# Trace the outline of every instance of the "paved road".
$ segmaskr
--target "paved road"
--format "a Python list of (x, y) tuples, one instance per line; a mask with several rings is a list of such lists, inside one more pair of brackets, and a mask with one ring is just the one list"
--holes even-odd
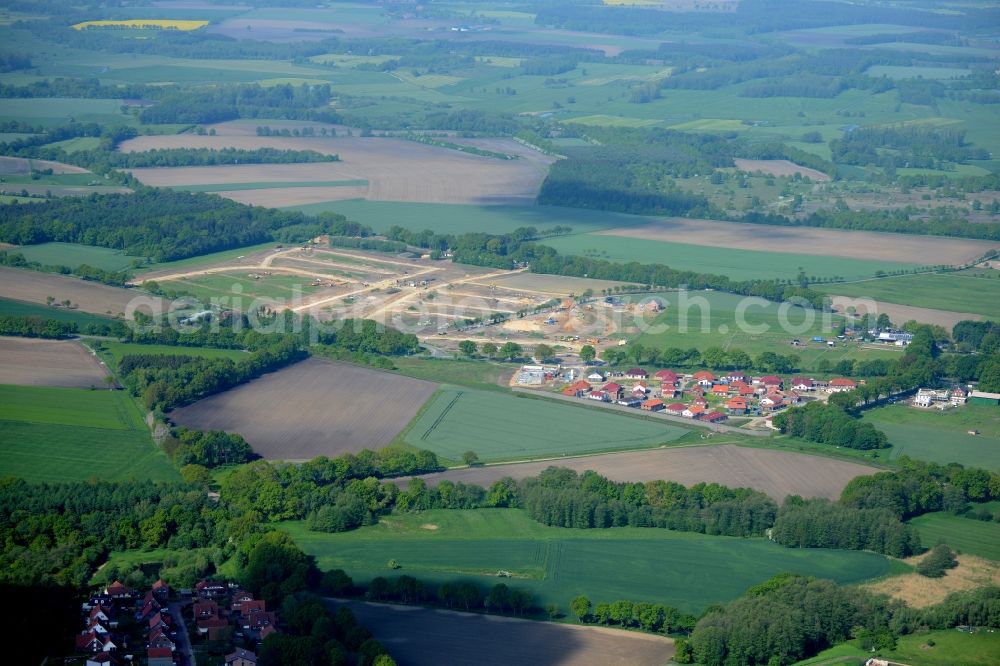
[(184, 622), (181, 611), (182, 604), (178, 602), (169, 604), (169, 610), (177, 631), (176, 641), (177, 645), (177, 652), (179, 656), (178, 666), (193, 666), (195, 662), (189, 638), (186, 624)]

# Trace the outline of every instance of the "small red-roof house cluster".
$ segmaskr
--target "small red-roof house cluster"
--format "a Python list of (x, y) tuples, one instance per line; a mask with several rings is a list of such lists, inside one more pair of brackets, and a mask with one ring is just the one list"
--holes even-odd
[(835, 378), (830, 380), (827, 389), (828, 393), (837, 393), (850, 391), (856, 389), (857, 385), (853, 380), (846, 378)]

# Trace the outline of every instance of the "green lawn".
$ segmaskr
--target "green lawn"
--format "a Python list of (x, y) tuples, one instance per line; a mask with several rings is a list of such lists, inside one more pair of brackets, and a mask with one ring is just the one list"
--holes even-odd
[[(971, 634), (953, 629), (935, 631), (901, 637), (896, 648), (883, 656), (912, 666), (991, 666), (1000, 663), (1000, 632), (981, 631)], [(935, 644), (931, 647), (927, 647), (929, 639)]]
[[(319, 288), (311, 286), (312, 278), (295, 275), (276, 273), (256, 279), (248, 277), (248, 272), (234, 271), (227, 273), (216, 273), (196, 276), (163, 283), (169, 288), (175, 288), (193, 294), (195, 298), (203, 301), (214, 298), (240, 298), (245, 305), (258, 298), (290, 304), (297, 295), (304, 296), (312, 293)], [(231, 302), (221, 301), (224, 305)]]
[(852, 279), (874, 276), (878, 270), (894, 270), (915, 267), (911, 264), (891, 263), (793, 253), (769, 252), (686, 244), (626, 237), (591, 234), (578, 234), (545, 240), (544, 244), (554, 247), (560, 254), (592, 256), (610, 261), (625, 263), (632, 261), (663, 264), (676, 269), (722, 274), (738, 280), (750, 279), (795, 278), (804, 266), (810, 276)]
[(812, 658), (797, 662), (792, 666), (861, 666), (872, 654), (849, 643), (844, 643), (827, 649)]
[[(909, 522), (918, 530), (923, 545), (929, 547), (943, 541), (953, 548), (963, 552), (1000, 562), (1000, 523), (979, 520), (956, 515), (946, 512), (935, 512), (914, 518)], [(973, 510), (984, 507), (995, 513), (1000, 509), (1000, 501), (983, 504), (972, 504)]]
[(120, 251), (107, 248), (59, 242), (53, 242), (34, 245), (20, 246), (9, 251), (21, 253), (30, 261), (35, 261), (45, 265), (63, 265), (75, 268), (83, 264), (101, 269), (115, 271), (126, 270), (131, 266), (133, 261), (139, 258), (126, 255)]
[(459, 461), (463, 452), (473, 449), (483, 461), (515, 460), (550, 456), (575, 455), (605, 451), (645, 448), (674, 442), (691, 431), (676, 426), (587, 407), (473, 389), (446, 387), (439, 391), (408, 428), (404, 436), (405, 442), (413, 446), (430, 450), (447, 459)]
[[(626, 315), (623, 332), (629, 339), (648, 348), (676, 347), (685, 349), (693, 347), (703, 350), (710, 347), (720, 347), (731, 350), (740, 349), (754, 356), (764, 351), (798, 355), (803, 369), (813, 369), (822, 358), (834, 363), (846, 359), (897, 358), (898, 352), (890, 349), (868, 350), (851, 343), (840, 343), (832, 349), (824, 343), (810, 343), (813, 336), (829, 338), (841, 320), (838, 315), (827, 315), (795, 307), (785, 308), (776, 303), (721, 292), (693, 291), (689, 292), (667, 292), (655, 295), (669, 306), (651, 322), (633, 321)], [(793, 339), (800, 339), (802, 346), (792, 346)], [(786, 317), (780, 315), (787, 310)]]
[(110, 318), (60, 307), (51, 307), (35, 303), (30, 303), (7, 299), (0, 299), (0, 314), (12, 316), (36, 316), (63, 321), (73, 322), (81, 326), (92, 323), (97, 324), (105, 324), (109, 322)]
[(0, 386), (0, 476), (19, 476), (33, 482), (60, 482), (86, 480), (92, 478), (111, 480), (130, 479), (178, 480), (179, 476), (164, 454), (155, 447), (136, 404), (122, 391), (12, 386)]
[(840, 295), (871, 298), (888, 302), (920, 307), (978, 314), (994, 318), (1000, 317), (1000, 276), (995, 271), (985, 272), (964, 272), (914, 275), (893, 277), (848, 284), (812, 285), (815, 289), (829, 293)]
[[(565, 609), (573, 597), (583, 593), (596, 602), (620, 599), (665, 603), (696, 614), (711, 603), (730, 601), (749, 587), (780, 572), (788, 571), (832, 579), (844, 585), (887, 574), (890, 560), (868, 552), (787, 549), (765, 540), (719, 537), (657, 529), (621, 528), (588, 530), (547, 527), (533, 521), (520, 510), (484, 509), (476, 510), (436, 510), (386, 517), (377, 525), (335, 535), (308, 531), (302, 522), (282, 523), (279, 527), (288, 531), (306, 552), (317, 557), (321, 569), (342, 568), (358, 582), (365, 582), (376, 576), (411, 575), (431, 583), (471, 579), (483, 586), (495, 584), (497, 570), (510, 571), (514, 577), (504, 583), (532, 591), (539, 606), (552, 602)], [(402, 566), (394, 573), (386, 565), (393, 558)]]
[[(908, 455), (913, 458), (944, 464), (954, 462), (1000, 472), (1000, 407), (973, 404), (943, 412), (935, 410), (923, 410), (903, 405), (894, 405), (865, 412), (864, 418), (886, 432), (893, 447), (892, 456)], [(967, 434), (970, 429), (980, 430), (980, 434), (975, 436)]]
[(483, 361), (472, 361), (410, 357), (393, 358), (393, 363), (401, 374), (430, 381), (482, 389), (506, 391), (510, 374), (518, 367), (512, 364), (504, 365)]

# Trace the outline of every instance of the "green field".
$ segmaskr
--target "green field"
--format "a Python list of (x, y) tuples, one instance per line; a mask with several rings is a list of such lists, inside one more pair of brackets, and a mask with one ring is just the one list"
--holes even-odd
[(128, 269), (137, 258), (129, 256), (118, 250), (100, 247), (58, 242), (51, 242), (35, 245), (19, 246), (9, 251), (23, 254), (30, 261), (35, 261), (44, 265), (77, 267), (83, 264), (104, 270), (117, 271)]
[(803, 266), (807, 266), (808, 275), (819, 277), (841, 277), (848, 279), (874, 276), (876, 272), (912, 268), (916, 265), (777, 252), (768, 252), (676, 243), (636, 238), (590, 234), (576, 234), (542, 241), (565, 255), (584, 255), (622, 263), (632, 262), (664, 264), (676, 269), (727, 275), (734, 279), (787, 279), (796, 277)]
[[(376, 525), (340, 534), (309, 532), (301, 522), (280, 524), (323, 569), (342, 568), (359, 583), (377, 576), (410, 575), (431, 583), (471, 578), (484, 587), (497, 582), (496, 571), (507, 570), (515, 576), (504, 583), (532, 591), (539, 606), (552, 602), (565, 609), (573, 597), (583, 593), (596, 602), (620, 599), (663, 603), (696, 613), (712, 603), (730, 601), (753, 585), (776, 574), (789, 571), (850, 583), (885, 575), (891, 565), (886, 557), (862, 552), (786, 549), (763, 539), (739, 539), (657, 529), (623, 528), (585, 530), (547, 527), (533, 521), (520, 510), (484, 509), (476, 510), (435, 510), (385, 517)], [(402, 566), (394, 573), (386, 565), (393, 558)]]
[(81, 326), (88, 324), (107, 324), (110, 320), (109, 318), (60, 307), (51, 307), (39, 304), (6, 299), (0, 299), (0, 314), (11, 316), (35, 316), (62, 321), (73, 322)]
[(0, 386), (0, 450), (0, 476), (19, 476), (33, 482), (55, 482), (78, 481), (94, 478), (109, 480), (137, 479), (176, 480), (180, 477), (164, 454), (154, 446), (140, 411), (124, 392), (118, 391), (12, 386)]
[(376, 231), (383, 232), (396, 225), (415, 231), (430, 229), (438, 233), (451, 233), (458, 234), (471, 232), (506, 233), (520, 227), (534, 227), (540, 230), (550, 229), (556, 225), (569, 226), (576, 231), (589, 231), (635, 225), (647, 222), (648, 218), (616, 213), (546, 206), (476, 206), (472, 205), (382, 202), (359, 200), (348, 200), (305, 205), (290, 208), (311, 214), (327, 211), (339, 212), (352, 220), (372, 226)]
[(511, 365), (506, 366), (480, 361), (470, 361), (446, 359), (407, 357), (393, 358), (393, 364), (401, 374), (412, 377), (440, 383), (490, 390), (507, 391), (508, 381), (515, 368)]
[(267, 242), (260, 244), (231, 249), (184, 259), (173, 261), (154, 263), (143, 269), (149, 271), (157, 271), (183, 269), (192, 269), (202, 266), (228, 262), (253, 253), (275, 248), (276, 242)]
[[(929, 547), (943, 541), (956, 550), (1000, 562), (1000, 523), (979, 520), (956, 515), (946, 512), (935, 512), (914, 518), (910, 522), (918, 531), (923, 545)], [(983, 506), (995, 514), (1000, 508), (1000, 502), (995, 501), (984, 504), (972, 504), (973, 511)]]
[[(651, 322), (628, 324), (624, 330), (629, 339), (648, 348), (675, 347), (685, 349), (693, 347), (703, 350), (710, 347), (720, 347), (731, 350), (740, 349), (754, 357), (764, 351), (799, 355), (802, 369), (813, 369), (822, 358), (834, 363), (846, 359), (896, 358), (899, 352), (891, 349), (866, 350), (855, 344), (840, 342), (836, 348), (829, 348), (826, 344), (809, 342), (813, 336), (829, 337), (841, 320), (833, 314), (824, 322), (824, 315), (795, 307), (789, 308), (783, 324), (781, 305), (763, 300), (751, 300), (728, 293), (705, 291), (667, 292), (655, 295), (669, 306)], [(802, 341), (802, 346), (791, 346), (794, 339)]]
[(112, 99), (43, 98), (18, 99), (0, 99), (0, 120), (30, 119), (41, 124), (65, 124), (71, 118), (78, 122), (101, 122), (121, 124), (131, 124), (135, 122), (134, 117), (123, 115), (120, 110), (121, 101)]
[(152, 354), (175, 355), (185, 355), (203, 358), (227, 358), (236, 361), (247, 358), (248, 354), (244, 351), (231, 349), (217, 349), (205, 347), (192, 347), (161, 345), (153, 345), (113, 342), (103, 342), (103, 348), (116, 367), (123, 356), (130, 354)]
[[(954, 462), (1000, 472), (1000, 407), (971, 404), (943, 412), (936, 410), (924, 410), (902, 405), (894, 405), (865, 412), (864, 418), (886, 433), (892, 446), (891, 457), (904, 456), (944, 464)], [(968, 430), (980, 430), (980, 435), (969, 435)]]
[(811, 285), (817, 290), (833, 294), (868, 298), (906, 305), (982, 315), (994, 318), (1000, 317), (1000, 275), (995, 271), (986, 272), (978, 270), (939, 274), (927, 274), (892, 277), (847, 284)]
[[(214, 298), (241, 298), (244, 305), (255, 299), (262, 299), (279, 302), (292, 302), (296, 295), (304, 296), (314, 292), (319, 288), (311, 286), (312, 278), (296, 275), (277, 273), (256, 279), (250, 278), (247, 272), (234, 271), (230, 273), (218, 273), (202, 275), (170, 281), (166, 286), (188, 292), (201, 301), (207, 301)], [(231, 305), (229, 300), (221, 303)], [(251, 271), (260, 274), (259, 270)]]
[[(971, 634), (953, 629), (903, 636), (898, 640), (897, 647), (883, 656), (913, 666), (993, 666), (1000, 662), (1000, 633), (993, 631), (981, 631)], [(935, 644), (931, 647), (927, 647), (929, 639)]]
[(460, 460), (463, 452), (473, 449), (483, 461), (519, 460), (529, 458), (586, 454), (604, 451), (646, 448), (674, 442), (692, 431), (660, 422), (613, 413), (604, 410), (494, 392), (460, 388), (443, 388), (435, 395), (405, 432), (405, 442), (419, 448), (428, 449), (449, 460)]

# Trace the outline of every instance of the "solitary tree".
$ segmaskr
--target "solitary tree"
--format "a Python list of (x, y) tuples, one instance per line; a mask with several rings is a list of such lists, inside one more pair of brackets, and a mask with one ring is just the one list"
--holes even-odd
[(471, 466), (469, 467), (476, 465), (479, 461), (478, 455), (472, 450), (468, 450), (462, 454), (462, 458), (466, 465)]
[(588, 597), (580, 595), (574, 598), (571, 602), (570, 607), (573, 614), (577, 616), (580, 621), (585, 621), (591, 612), (592, 604)]
[(499, 353), (502, 358), (509, 360), (519, 356), (522, 352), (522, 348), (519, 344), (509, 341), (500, 348)]
[(591, 363), (596, 357), (596, 351), (593, 346), (588, 344), (583, 346), (580, 351), (580, 359), (586, 363)]
[(464, 340), (459, 343), (458, 347), (460, 352), (464, 355), (468, 357), (474, 356), (477, 350), (477, 345), (474, 341), (468, 340)]
[(535, 347), (535, 357), (541, 362), (551, 358), (555, 355), (555, 351), (551, 346), (544, 344), (540, 344)]
[(498, 351), (497, 345), (491, 342), (486, 342), (481, 345), (481, 352), (485, 355), (490, 358), (494, 358)]

